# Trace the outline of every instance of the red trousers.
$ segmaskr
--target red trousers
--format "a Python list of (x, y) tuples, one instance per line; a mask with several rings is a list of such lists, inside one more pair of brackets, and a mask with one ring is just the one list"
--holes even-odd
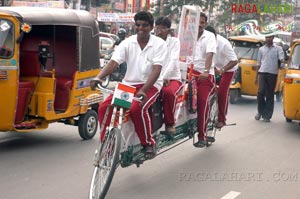
[(164, 123), (167, 125), (174, 125), (175, 123), (175, 116), (174, 118), (176, 105), (177, 96), (178, 92), (182, 89), (183, 85), (180, 81), (176, 80), (170, 80), (169, 85), (165, 86), (163, 86), (161, 91), (162, 101), (164, 116)]
[[(144, 146), (148, 144), (152, 146), (155, 142), (155, 141), (152, 136), (152, 125), (150, 116), (148, 110), (150, 107), (155, 101), (159, 94), (159, 92), (157, 88), (153, 86), (153, 87), (148, 90), (146, 94), (146, 96), (145, 103), (141, 106), (140, 102), (134, 100), (131, 105), (130, 110), (130, 115), (135, 128), (135, 130), (140, 140), (142, 146), (143, 145)], [(110, 123), (112, 115), (112, 109), (110, 112), (107, 119), (105, 124), (102, 124), (107, 107), (111, 104), (113, 94), (110, 94), (99, 107), (98, 112), (99, 117), (101, 141), (103, 140), (105, 134), (105, 130), (106, 128)], [(137, 91), (142, 88), (143, 85), (134, 85), (137, 89)]]
[(235, 73), (235, 71), (228, 71), (224, 73), (223, 73), (219, 84), (218, 93), (218, 112), (219, 110), (218, 117), (218, 121), (223, 123), (226, 124), (226, 117), (228, 109), (229, 91), (229, 89), (230, 85)]
[(198, 126), (198, 130), (199, 134), (198, 135), (199, 140), (205, 140), (206, 138), (206, 134), (208, 123), (210, 107), (209, 104), (209, 96), (213, 94), (215, 87), (214, 76), (209, 74), (208, 78), (205, 80), (197, 80), (197, 112)]

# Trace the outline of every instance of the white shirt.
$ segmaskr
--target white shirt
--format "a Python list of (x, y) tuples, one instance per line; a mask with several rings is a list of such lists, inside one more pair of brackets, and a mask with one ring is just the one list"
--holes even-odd
[[(222, 68), (231, 61), (236, 61), (238, 60), (236, 55), (234, 51), (230, 42), (226, 39), (220, 35), (217, 35), (217, 44), (216, 55), (213, 56), (215, 67), (216, 67), (220, 69)], [(234, 67), (226, 71), (235, 71), (237, 68), (238, 70), (238, 65), (235, 65)]]
[[(165, 59), (167, 54), (167, 46), (165, 41), (157, 36), (151, 35), (147, 44), (142, 51), (137, 41), (137, 35), (132, 35), (120, 43), (116, 49), (111, 59), (115, 61), (119, 64), (125, 62), (127, 63), (127, 69), (126, 73), (122, 82), (129, 85), (145, 84), (149, 76), (152, 71), (152, 65), (161, 65), (163, 71)], [(154, 85), (159, 91), (163, 84), (163, 79), (161, 74), (158, 79)]]
[(164, 69), (163, 74), (163, 79), (172, 80), (181, 80), (181, 75), (179, 63), (180, 44), (180, 42), (178, 38), (172, 37), (167, 37), (166, 41), (167, 45), (167, 55)]
[[(206, 54), (210, 52), (212, 52), (214, 55), (216, 52), (216, 39), (214, 34), (206, 30), (204, 30), (202, 34), (198, 40), (196, 44), (196, 46), (194, 56), (194, 62), (193, 60), (194, 66), (194, 70), (198, 71), (199, 72), (204, 72), (205, 68)], [(214, 75), (214, 69), (215, 68), (211, 67), (209, 73), (210, 74)], [(214, 65), (212, 62), (212, 66)]]

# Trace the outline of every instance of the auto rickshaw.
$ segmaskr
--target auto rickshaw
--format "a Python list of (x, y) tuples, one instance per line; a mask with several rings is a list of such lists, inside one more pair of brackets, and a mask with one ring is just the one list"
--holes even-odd
[(92, 15), (85, 11), (66, 9), (40, 8), (29, 7), (0, 7), (0, 89), (1, 93), (0, 100), (0, 131), (10, 131), (25, 132), (37, 130), (46, 129), (50, 123), (57, 122), (62, 122), (66, 124), (78, 126), (80, 136), (84, 139), (91, 139), (97, 131), (98, 123), (97, 106), (103, 99), (103, 95), (98, 91), (91, 91), (89, 84), (90, 80), (98, 74), (99, 70), (99, 35), (98, 24)]
[[(253, 96), (257, 96), (258, 86), (255, 82), (257, 71), (257, 63), (258, 51), (260, 47), (264, 45), (265, 37), (260, 36), (233, 36), (228, 39), (232, 44), (239, 61), (238, 64), (238, 69), (232, 81), (230, 88), (230, 103), (235, 105), (239, 101), (242, 95)], [(284, 73), (285, 70), (284, 67), (280, 67), (278, 74), (277, 83), (275, 89), (276, 100), (281, 102), (282, 93), (282, 89)], [(274, 44), (276, 41), (274, 37)]]
[(289, 61), (288, 61), (286, 73), (284, 77), (283, 92), (283, 112), (287, 122), (291, 122), (293, 120), (300, 120), (300, 39), (295, 39), (291, 44), (291, 49)]

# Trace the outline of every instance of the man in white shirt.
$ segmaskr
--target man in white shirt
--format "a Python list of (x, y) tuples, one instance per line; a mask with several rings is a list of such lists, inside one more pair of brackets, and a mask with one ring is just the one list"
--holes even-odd
[[(131, 116), (134, 126), (141, 143), (145, 150), (145, 158), (150, 159), (154, 157), (156, 153), (155, 141), (152, 136), (152, 130), (151, 119), (148, 110), (155, 101), (158, 96), (163, 84), (163, 79), (160, 74), (166, 57), (167, 47), (166, 43), (160, 38), (149, 33), (153, 30), (154, 20), (152, 14), (146, 11), (141, 11), (134, 15), (136, 35), (133, 35), (122, 41), (115, 51), (110, 61), (96, 77), (91, 83), (92, 90), (94, 89), (97, 83), (104, 79), (104, 77), (112, 73), (117, 68), (120, 63), (127, 62), (127, 70), (122, 83), (136, 87), (137, 91), (136, 96), (138, 97), (143, 96), (142, 102), (134, 101), (133, 102), (130, 108)], [(99, 123), (102, 125), (106, 109), (111, 103), (112, 96), (110, 94), (99, 107)], [(109, 125), (109, 124), (112, 113), (111, 112), (104, 127)], [(101, 139), (103, 139), (105, 132), (105, 127), (100, 129), (104, 129), (101, 133)]]
[(193, 72), (197, 79), (197, 109), (198, 131), (198, 142), (194, 143), (194, 146), (200, 148), (205, 147), (207, 142), (206, 139), (206, 134), (208, 122), (209, 113), (210, 109), (209, 102), (209, 97), (214, 91), (215, 87), (214, 78), (214, 70), (212, 66), (213, 64), (213, 57), (216, 52), (216, 40), (214, 34), (204, 29), (207, 25), (207, 16), (201, 12), (200, 17), (199, 29), (198, 34), (198, 39), (196, 45), (193, 62), (194, 65)]
[(237, 64), (238, 60), (230, 42), (219, 34), (216, 34), (216, 32), (214, 28), (208, 25), (205, 29), (215, 34), (217, 42), (217, 46), (216, 53), (213, 60), (215, 65), (215, 76), (219, 75), (222, 77), (221, 78), (218, 83), (219, 84), (218, 93), (218, 120), (216, 124), (217, 129), (218, 128), (222, 128), (226, 123), (226, 117), (228, 109), (229, 91), (230, 85), (235, 73), (235, 72), (238, 68)]
[(179, 60), (180, 42), (178, 38), (172, 37), (168, 37), (171, 31), (170, 26), (171, 28), (171, 20), (167, 17), (159, 17), (155, 22), (155, 31), (156, 35), (166, 41), (167, 45), (167, 55), (163, 73), (163, 77), (164, 85), (162, 88), (161, 92), (163, 108), (164, 116), (164, 121), (166, 128), (166, 132), (169, 134), (173, 134), (176, 132), (175, 127), (175, 112), (177, 96), (178, 92), (182, 89), (183, 85), (181, 81), (181, 73), (180, 71)]

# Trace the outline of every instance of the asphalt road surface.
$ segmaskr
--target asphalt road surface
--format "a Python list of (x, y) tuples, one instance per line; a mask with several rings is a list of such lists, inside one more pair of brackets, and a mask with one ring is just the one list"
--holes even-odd
[[(212, 146), (203, 149), (193, 148), (191, 140), (145, 163), (139, 169), (134, 166), (126, 168), (119, 167), (116, 172), (111, 186), (107, 195), (107, 199), (152, 199), (156, 198), (167, 199), (272, 199), (298, 199), (300, 195), (300, 127), (297, 122), (287, 123), (284, 118), (281, 103), (276, 103), (274, 115), (270, 123), (253, 120), (256, 112), (256, 98), (245, 98), (240, 104), (230, 105), (227, 124), (236, 123), (232, 126), (227, 126), (217, 133), (216, 142)], [(82, 141), (76, 127), (55, 123), (45, 130), (31, 133), (0, 133), (0, 199), (87, 199), (93, 167), (92, 165), (94, 152), (98, 144), (99, 134), (92, 140)]]

